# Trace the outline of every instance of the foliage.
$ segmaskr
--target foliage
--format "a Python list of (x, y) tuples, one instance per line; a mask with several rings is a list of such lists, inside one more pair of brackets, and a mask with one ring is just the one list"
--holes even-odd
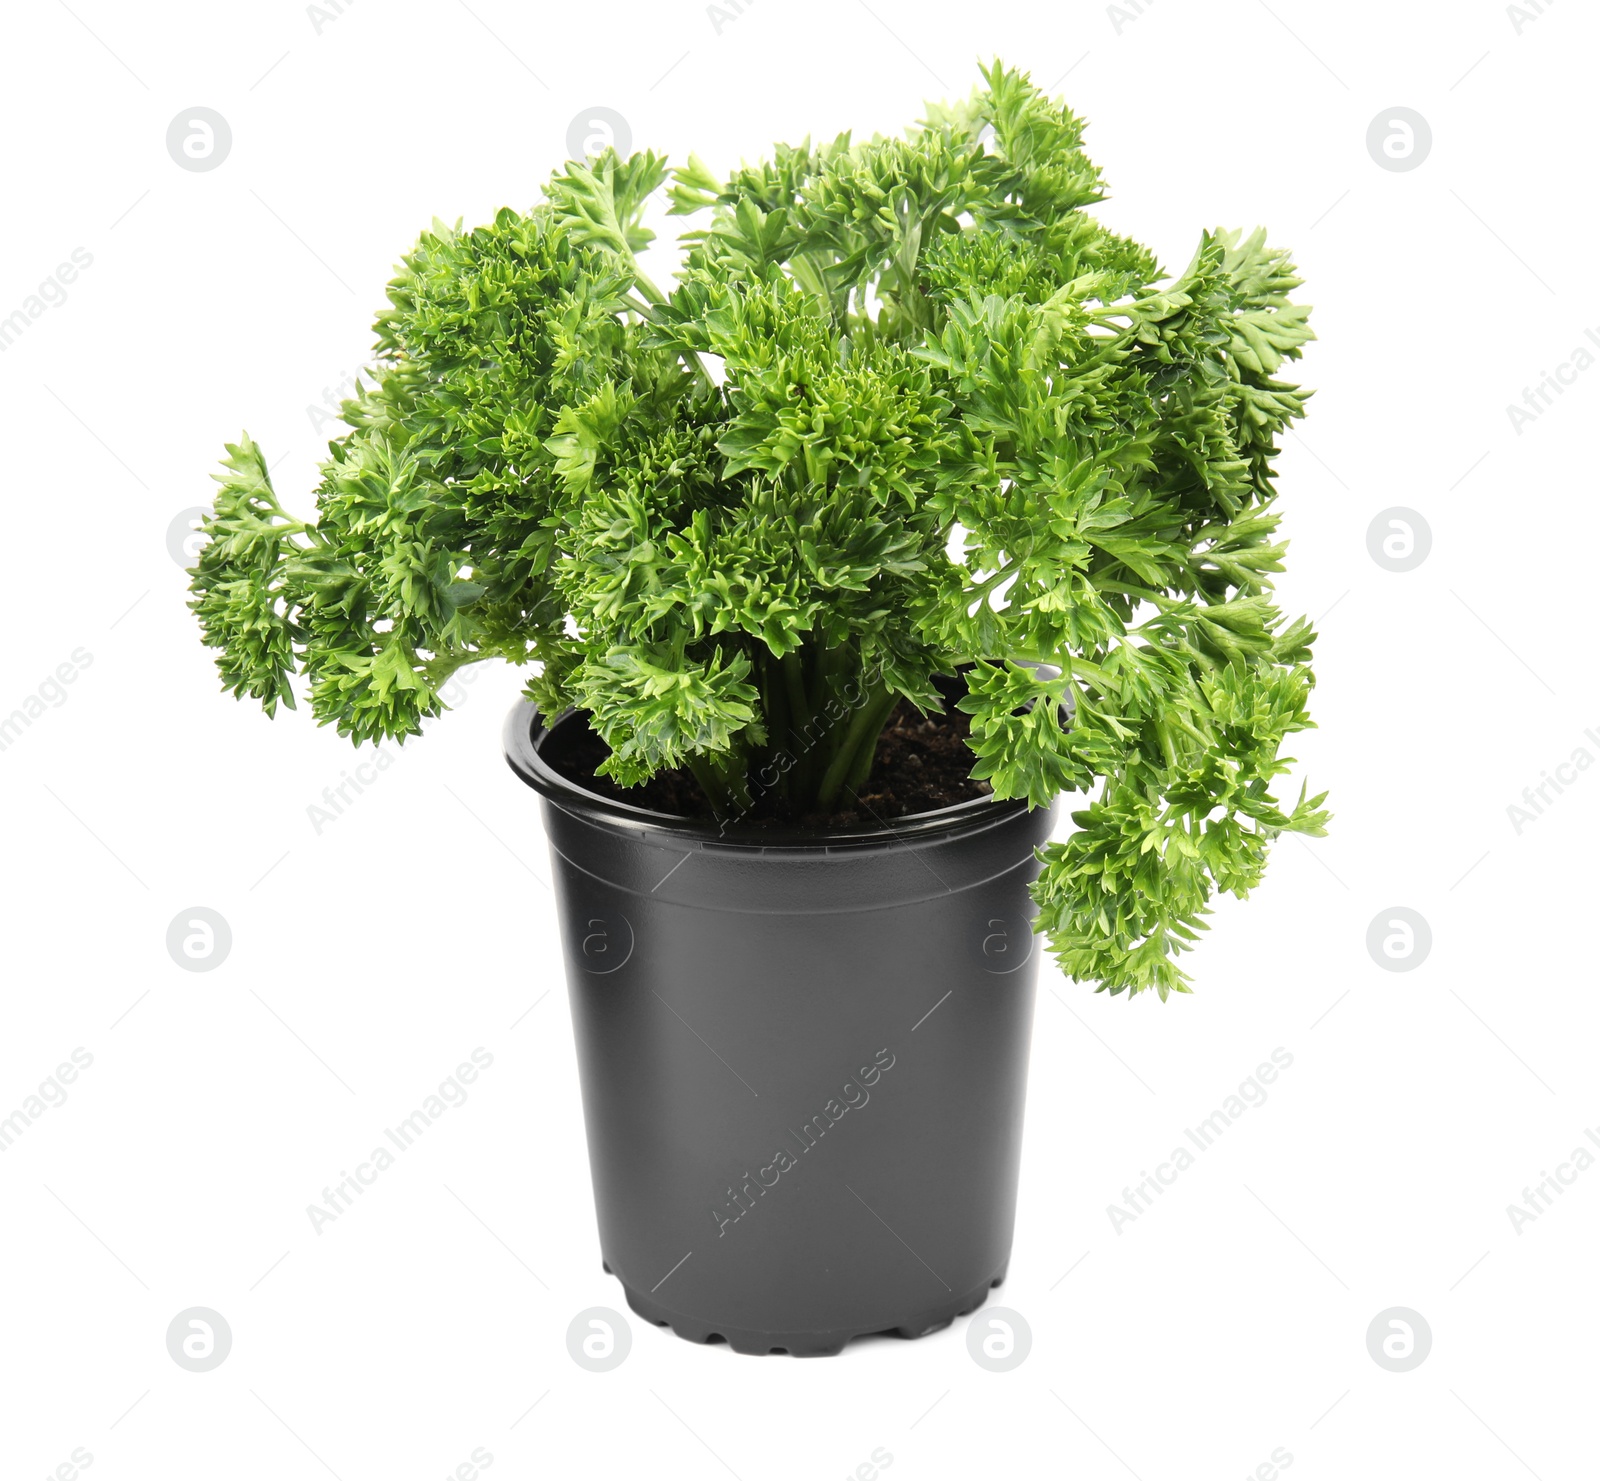
[[(467, 232), (436, 221), (404, 259), (378, 320), (375, 373), (341, 411), (349, 430), (330, 446), (310, 523), (284, 513), (256, 444), (231, 444), (191, 589), (226, 687), (274, 709), (303, 674), (314, 714), (359, 742), (415, 734), (456, 667), (493, 657), (535, 665), (527, 690), (545, 709), (584, 708), (613, 752), (604, 769), (625, 785), (687, 765), (720, 810), (735, 815), (766, 785), (794, 812), (830, 810), (864, 781), (881, 727), (898, 699), (937, 705), (933, 676), (966, 668), (974, 775), (1037, 806), (1064, 792), (1094, 793), (1071, 836), (1043, 850), (1039, 921), (1067, 973), (1115, 992), (1188, 990), (1176, 959), (1195, 939), (1215, 888), (1243, 895), (1259, 878), (1274, 835), (1322, 832), (1321, 797), (1283, 809), (1271, 793), (1286, 736), (1308, 725), (1311, 629), (1271, 605), (1270, 575), (1282, 569), (1271, 467), (1280, 435), (1307, 398), (1278, 374), (1311, 337), (1291, 262), (1259, 233), (1205, 232), (1187, 269), (1167, 279), (1148, 250), (1105, 229), (1086, 209), (1104, 197), (1073, 113), (997, 62), (966, 101), (936, 107), (904, 137), (786, 146), (720, 180), (696, 156), (676, 171), (650, 152), (567, 163), (533, 209)], [(672, 214), (699, 216), (668, 292), (645, 275), (646, 209), (665, 193)]]

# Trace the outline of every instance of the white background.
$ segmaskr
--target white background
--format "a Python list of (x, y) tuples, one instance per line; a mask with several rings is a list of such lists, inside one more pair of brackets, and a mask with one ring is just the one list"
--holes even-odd
[[(0, 1117), (14, 1111), (79, 1046), (94, 1064), (0, 1156), (0, 1475), (42, 1478), (81, 1448), (111, 1477), (442, 1478), (482, 1448), (500, 1475), (844, 1477), (882, 1448), (896, 1478), (1063, 1472), (1076, 1478), (1243, 1478), (1284, 1450), (1293, 1478), (1593, 1476), (1598, 1168), (1517, 1232), (1505, 1209), (1600, 1126), (1591, 912), (1600, 773), (1585, 772), (1518, 834), (1506, 809), (1600, 730), (1592, 656), (1596, 368), (1519, 433), (1505, 411), (1600, 324), (1592, 277), (1595, 16), (1573, 3), (1518, 22), (1501, 3), (1208, 3), (1000, 5), (762, 0), (720, 25), (689, 0), (532, 8), (497, 0), (365, 0), (318, 24), (300, 4), (49, 3), (9, 9), (1, 38), (8, 229), (0, 243), (0, 318), (81, 247), (93, 264), (1, 354), (6, 538), (0, 713), (10, 713), (80, 647), (93, 661), (0, 758), (5, 880)], [(581, 114), (614, 108), (641, 146), (726, 167), (780, 139), (898, 129), (997, 53), (1070, 98), (1115, 192), (1102, 216), (1183, 268), (1201, 226), (1265, 224), (1302, 264), (1320, 338), (1302, 366), (1318, 397), (1280, 462), (1292, 567), (1279, 584), (1286, 609), (1322, 618), (1315, 730), (1293, 748), (1337, 815), (1326, 841), (1284, 840), (1254, 900), (1220, 908), (1183, 1001), (1110, 1000), (1047, 973), (1041, 983), (1016, 1250), (1001, 1302), (1032, 1326), (1029, 1359), (997, 1375), (969, 1358), (963, 1323), (921, 1342), (862, 1341), (834, 1360), (751, 1359), (686, 1343), (635, 1318), (628, 1361), (595, 1375), (568, 1358), (566, 1326), (585, 1307), (625, 1305), (599, 1260), (545, 848), (533, 798), (504, 768), (497, 737), (519, 679), (498, 666), (319, 836), (306, 810), (355, 763), (348, 745), (300, 713), (274, 721), (219, 694), (165, 539), (175, 515), (207, 501), (222, 440), (250, 428), (289, 507), (303, 510), (324, 440), (307, 412), (363, 362), (391, 266), (425, 223), (530, 205)], [(305, 1209), (479, 1045), (494, 1067), (358, 1205), (317, 1235)], [(1155, 1205), (1117, 1233), (1106, 1210), (1280, 1045), (1294, 1065)], [(217, 971), (181, 972), (164, 947), (169, 921), (196, 904), (225, 916), (234, 945)], [(227, 1362), (196, 1375), (167, 1356), (166, 1326), (191, 1305), (223, 1313), (234, 1335)], [(199, 105), (229, 120), (232, 152), (213, 172), (180, 170), (164, 147), (169, 122)], [(1384, 972), (1366, 950), (1368, 923), (1394, 905), (1421, 913), (1434, 943), (1416, 971)], [(1392, 1305), (1423, 1314), (1434, 1345), (1413, 1372), (1389, 1373), (1367, 1353), (1368, 1323)], [(1429, 559), (1399, 575), (1368, 555), (1367, 526), (1391, 505), (1419, 511), (1433, 532)], [(1369, 123), (1399, 105), (1429, 120), (1432, 154), (1413, 172), (1380, 169), (1365, 147)]]

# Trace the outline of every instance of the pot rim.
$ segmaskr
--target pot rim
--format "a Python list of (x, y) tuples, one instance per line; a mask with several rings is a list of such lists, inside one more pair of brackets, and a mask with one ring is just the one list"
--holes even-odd
[(932, 835), (986, 828), (1029, 808), (1025, 798), (1001, 799), (990, 794), (938, 809), (871, 823), (823, 830), (788, 827), (751, 828), (677, 816), (614, 800), (582, 786), (554, 769), (540, 754), (541, 740), (578, 711), (568, 707), (548, 726), (534, 703), (523, 698), (508, 713), (503, 732), (504, 750), (509, 769), (550, 803), (584, 819), (683, 842), (726, 849), (814, 849), (819, 852), (846, 847), (903, 842)]

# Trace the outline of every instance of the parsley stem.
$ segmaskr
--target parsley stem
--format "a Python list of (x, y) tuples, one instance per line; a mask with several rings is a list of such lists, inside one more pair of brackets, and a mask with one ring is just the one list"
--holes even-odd
[(858, 750), (864, 745), (869, 746), (868, 757), (875, 751), (876, 741), (897, 698), (890, 690), (879, 689), (865, 697), (853, 716), (842, 743), (825, 773), (818, 792), (818, 803), (824, 811), (831, 811), (847, 779), (852, 775)]

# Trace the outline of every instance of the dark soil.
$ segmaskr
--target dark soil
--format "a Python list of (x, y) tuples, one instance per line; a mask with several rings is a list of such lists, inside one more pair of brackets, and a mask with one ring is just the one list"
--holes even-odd
[[(945, 712), (922, 715), (905, 700), (896, 707), (879, 738), (869, 779), (848, 804), (831, 815), (796, 812), (774, 790), (758, 796), (751, 812), (737, 821), (739, 826), (782, 824), (819, 830), (868, 824), (930, 811), (991, 794), (991, 786), (970, 776), (975, 757), (966, 744), (970, 717), (953, 707), (961, 686), (940, 686), (948, 692)], [(576, 715), (560, 727), (561, 744), (547, 744), (543, 754), (557, 771), (601, 796), (665, 814), (713, 821), (716, 815), (692, 773), (685, 769), (659, 773), (640, 787), (624, 788), (594, 771), (609, 755), (609, 747)]]

